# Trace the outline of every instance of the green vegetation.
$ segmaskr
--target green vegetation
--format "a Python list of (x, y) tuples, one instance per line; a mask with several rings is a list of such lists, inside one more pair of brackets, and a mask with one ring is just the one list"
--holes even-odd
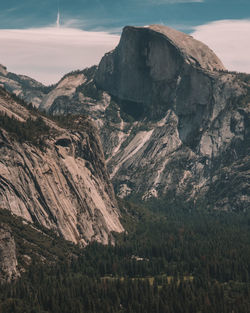
[(84, 129), (84, 123), (82, 126), (81, 122), (83, 121), (87, 122), (87, 116), (82, 114), (79, 115), (75, 114), (73, 115), (69, 114), (67, 115), (63, 115), (49, 116), (49, 118), (55, 122), (58, 125), (63, 128), (73, 130), (77, 130)]
[(219, 70), (219, 73), (226, 74), (230, 74), (235, 75), (236, 78), (248, 84), (250, 83), (250, 74), (242, 72), (234, 71), (223, 70)]
[[(116, 246), (103, 246), (97, 243), (92, 243), (83, 250), (65, 241), (51, 232), (36, 225), (37, 231), (32, 225), (24, 224), (20, 218), (14, 217), (6, 211), (0, 209), (0, 220), (11, 227), (16, 243), (19, 266), (25, 270), (18, 281), (0, 286), (0, 313), (100, 313), (141, 313), (245, 313), (250, 311), (250, 212), (226, 212), (191, 209), (182, 199), (176, 199), (174, 194), (170, 194), (165, 200), (156, 202), (151, 200), (144, 205), (121, 201), (122, 222), (127, 231), (122, 234), (115, 234)], [(44, 121), (33, 108), (28, 108), (34, 112), (35, 119), (28, 119), (25, 124), (4, 115), (0, 116), (0, 125), (18, 140), (39, 144), (48, 130)], [(59, 116), (52, 119), (59, 125), (65, 128), (83, 130), (91, 125), (84, 116)], [(215, 194), (223, 192), (228, 189), (214, 183)], [(177, 159), (171, 166), (182, 167), (182, 159)], [(27, 265), (24, 256), (29, 255), (33, 261)], [(244, 103), (249, 99), (247, 94), (243, 99)]]
[(49, 134), (48, 133), (50, 128), (49, 127), (44, 121), (42, 117), (38, 117), (34, 119), (33, 118), (29, 118), (24, 122), (22, 122), (14, 118), (9, 117), (5, 114), (0, 114), (0, 126), (4, 129), (9, 132), (9, 134), (13, 136), (17, 141), (22, 142), (29, 142), (33, 144), (41, 147), (44, 146), (45, 142), (44, 140), (44, 136)]
[[(192, 211), (183, 209), (169, 210), (153, 210), (123, 201), (120, 205), (123, 217), (123, 223), (128, 231), (122, 234), (116, 235), (117, 246), (103, 246), (94, 242), (83, 250), (68, 244), (56, 237), (51, 241), (51, 233), (48, 239), (49, 243), (43, 242), (42, 247), (57, 255), (51, 242), (56, 241), (57, 250), (61, 252), (68, 250), (67, 257), (62, 258), (62, 253), (56, 262), (43, 265), (37, 258), (17, 282), (0, 287), (0, 312), (8, 313), (25, 312), (61, 313), (102, 312), (148, 312), (223, 313), (235, 312), (240, 313), (250, 312), (250, 282), (249, 278), (250, 270), (250, 213), (234, 213), (199, 211)], [(19, 237), (23, 227), (20, 224)]]
[(45, 112), (38, 111), (32, 104), (28, 104), (23, 100), (13, 94), (8, 93), (4, 89), (0, 87), (0, 95), (7, 96), (5, 95), (10, 95), (14, 101), (21, 105), (31, 113), (29, 118), (24, 122), (17, 119), (14, 115), (10, 117), (6, 114), (0, 111), (0, 127), (6, 130), (9, 134), (11, 136), (20, 143), (28, 142), (43, 149), (46, 144), (46, 140), (51, 134), (55, 133), (55, 129), (51, 128), (47, 122), (46, 124), (46, 119), (54, 122), (61, 127), (66, 129), (80, 131), (90, 131), (95, 132), (93, 125), (89, 121), (86, 115), (82, 114), (72, 114), (55, 116), (49, 115)]
[[(119, 116), (119, 107), (112, 99), (110, 103), (110, 104), (107, 108), (105, 112), (106, 118), (106, 119), (112, 123), (117, 124), (121, 122), (121, 118)], [(110, 124), (109, 127), (111, 127)]]
[(66, 262), (69, 256), (75, 255), (79, 254), (81, 250), (78, 247), (58, 236), (52, 231), (45, 228), (38, 224), (32, 224), (26, 221), (21, 218), (11, 214), (8, 210), (0, 209), (0, 219), (1, 223), (7, 224), (11, 229), (15, 240), (19, 267), (28, 267), (24, 260), (23, 256), (27, 255), (31, 257), (34, 263), (41, 263), (42, 260), (46, 259), (48, 263), (62, 262)]
[(65, 75), (60, 81), (64, 80), (67, 77), (72, 75), (76, 75), (83, 74), (87, 79), (87, 84), (86, 82), (81, 85), (77, 87), (76, 92), (81, 92), (85, 95), (84, 96), (92, 98), (94, 100), (100, 101), (102, 99), (103, 91), (97, 87), (94, 81), (94, 76), (96, 72), (97, 68), (97, 66), (92, 66), (92, 67), (81, 70), (73, 71)]
[(103, 91), (97, 88), (93, 80), (92, 80), (86, 84), (80, 85), (82, 86), (77, 87), (77, 92), (81, 92), (83, 93), (85, 97), (89, 97), (97, 101), (100, 101), (102, 99)]
[(84, 74), (86, 76), (88, 80), (93, 79), (96, 71), (97, 70), (97, 66), (95, 65), (93, 66), (92, 66), (88, 68), (86, 68), (82, 70), (74, 70), (64, 75), (60, 80), (58, 84), (67, 77), (74, 75)]
[(22, 99), (13, 93), (12, 93), (0, 86), (0, 95), (4, 97), (8, 96), (9, 95), (14, 101), (23, 106), (31, 108), (32, 107), (33, 109), (33, 107), (30, 103), (29, 105)]
[(46, 114), (37, 110), (32, 104), (27, 104), (24, 100), (13, 94), (11, 94), (2, 88), (0, 86), (0, 95), (4, 97), (10, 97), (16, 102), (31, 112), (31, 115), (24, 123), (13, 116), (9, 116), (3, 112), (0, 112), (0, 127), (6, 130), (9, 134), (11, 136), (16, 140), (21, 143), (28, 142), (41, 148), (45, 147), (45, 139), (49, 134), (50, 128), (43, 118)]
[(25, 78), (25, 75), (18, 75), (9, 72), (7, 75), (8, 78), (15, 81), (16, 82), (20, 83), (21, 87), (22, 85), (23, 90), (27, 90), (32, 89), (34, 93), (34, 91), (40, 91), (47, 94), (48, 93), (52, 90), (55, 85), (45, 86), (33, 79), (28, 77)]

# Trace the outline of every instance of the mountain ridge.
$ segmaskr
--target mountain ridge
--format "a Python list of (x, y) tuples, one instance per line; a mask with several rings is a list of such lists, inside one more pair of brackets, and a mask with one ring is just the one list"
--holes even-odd
[[(69, 128), (59, 125), (46, 117), (40, 115), (38, 111), (29, 110), (17, 102), (5, 90), (0, 90), (1, 133), (0, 131), (1, 140), (0, 195), (0, 205), (2, 209), (7, 209), (30, 222), (35, 222), (55, 231), (67, 240), (84, 245), (96, 240), (106, 244), (112, 240), (112, 231), (122, 232), (123, 228), (119, 221), (119, 213), (112, 186), (110, 183), (99, 138), (95, 127), (87, 117), (76, 117), (71, 119)], [(23, 134), (20, 138), (19, 133)]]
[[(199, 205), (228, 210), (233, 209), (244, 209), (248, 207), (249, 197), (246, 192), (248, 175), (248, 161), (249, 138), (249, 75), (245, 74), (227, 72), (222, 64), (210, 49), (187, 35), (159, 25), (147, 27), (125, 27), (118, 47), (104, 56), (99, 66), (66, 75), (60, 82), (66, 90), (71, 89), (70, 93), (65, 92), (56, 86), (49, 91), (47, 98), (53, 97), (53, 103), (47, 104), (45, 100), (46, 109), (51, 115), (70, 114), (87, 114), (94, 120), (99, 130), (107, 164), (116, 192), (120, 197), (135, 196), (146, 200), (152, 198), (167, 198), (170, 203), (176, 198), (181, 198), (184, 206), (187, 202), (192, 206)], [(166, 33), (171, 37), (177, 33), (179, 37), (185, 39), (184, 47), (173, 47), (174, 38), (167, 38)], [(195, 61), (195, 53), (192, 49), (197, 46), (199, 47), (198, 57), (205, 56), (204, 62), (211, 56), (207, 66), (201, 66), (202, 61)], [(232, 188), (230, 180), (224, 181), (224, 175), (236, 177), (241, 183)], [(217, 184), (224, 186), (225, 196), (217, 195), (213, 187)], [(229, 174), (232, 168), (246, 169), (240, 174), (244, 179), (237, 178), (237, 171)], [(72, 88), (67, 80), (76, 82), (80, 74), (82, 79)], [(227, 190), (237, 190), (238, 195), (233, 191), (231, 196)], [(210, 192), (213, 196), (208, 200)], [(187, 47), (191, 41), (191, 47)]]

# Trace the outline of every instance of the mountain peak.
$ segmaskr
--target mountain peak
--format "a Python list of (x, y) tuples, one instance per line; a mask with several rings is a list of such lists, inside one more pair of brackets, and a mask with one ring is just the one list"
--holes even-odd
[(189, 35), (169, 27), (164, 25), (153, 24), (145, 28), (153, 31), (163, 35), (168, 41), (181, 51), (181, 53), (185, 56), (186, 60), (192, 64), (196, 64), (203, 68), (203, 69), (212, 71), (215, 70), (225, 70), (224, 66), (220, 60), (216, 55), (208, 46)]
[[(188, 35), (162, 25), (152, 25), (147, 27), (142, 27), (126, 26), (123, 31), (119, 45), (111, 52), (106, 54), (101, 61), (95, 79), (98, 86), (118, 99), (119, 104), (125, 112), (137, 119), (147, 117), (157, 119), (165, 114), (167, 108), (173, 105), (178, 94), (183, 94), (192, 89), (191, 101), (202, 92), (201, 85), (208, 89), (208, 77), (225, 69), (218, 57), (207, 46)], [(192, 88), (188, 85), (192, 84)]]

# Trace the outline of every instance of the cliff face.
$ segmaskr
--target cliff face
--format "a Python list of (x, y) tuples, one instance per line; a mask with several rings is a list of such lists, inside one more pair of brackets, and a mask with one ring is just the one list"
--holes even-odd
[[(98, 86), (107, 91), (118, 99), (123, 110), (136, 118), (141, 118), (145, 117), (153, 119), (157, 119), (163, 116), (168, 108), (172, 107), (175, 101), (177, 107), (183, 107), (185, 101), (185, 107), (189, 110), (195, 111), (199, 106), (204, 104), (211, 93), (211, 88), (209, 80), (202, 70), (223, 70), (224, 68), (220, 61), (209, 48), (200, 42), (185, 34), (163, 26), (154, 25), (147, 28), (133, 27), (125, 27), (118, 46), (113, 52), (106, 54), (100, 63), (95, 79)], [(201, 91), (201, 86), (206, 88)]]
[[(70, 121), (70, 129), (64, 128), (45, 118), (39, 117), (38, 113), (31, 112), (12, 99), (10, 95), (1, 89), (0, 98), (0, 112), (21, 123), (33, 121), (39, 123), (39, 118), (43, 120), (42, 126), (46, 125), (46, 132), (42, 132), (36, 142), (27, 140), (23, 142), (17, 139), (18, 135), (8, 128), (4, 127), (0, 128), (0, 207), (9, 210), (13, 213), (24, 218), (29, 221), (38, 223), (61, 234), (67, 240), (85, 245), (94, 240), (105, 243), (112, 239), (111, 231), (122, 232), (123, 228), (119, 221), (119, 214), (117, 208), (112, 185), (110, 183), (100, 142), (96, 129), (88, 118), (75, 118)], [(38, 131), (31, 128), (29, 132)]]
[(95, 77), (97, 85), (112, 95), (118, 104), (117, 118), (127, 114), (135, 120), (129, 124), (121, 118), (114, 133), (107, 131), (110, 127), (105, 126), (106, 138), (112, 138), (115, 146), (113, 150), (103, 144), (108, 154), (108, 166), (119, 196), (136, 193), (144, 199), (166, 196), (169, 202), (181, 199), (194, 205), (200, 202), (214, 208), (227, 209), (243, 209), (249, 207), (250, 198), (247, 192), (249, 175), (249, 76), (226, 73), (220, 61), (209, 48), (189, 36), (162, 26), (153, 25), (148, 28), (126, 27), (117, 48), (103, 57)]
[(250, 75), (228, 73), (214, 53), (206, 46), (187, 35), (163, 26), (154, 25), (147, 28), (137, 27), (125, 27), (118, 48), (104, 56), (99, 66), (66, 75), (41, 101), (41, 107), (53, 114), (84, 113), (90, 116), (95, 122), (99, 129), (109, 171), (117, 194), (121, 197), (132, 195), (146, 200), (150, 198), (166, 198), (168, 203), (175, 202), (189, 203), (193, 206), (198, 205), (227, 210), (234, 209), (244, 210), (248, 208), (250, 203), (249, 192), (249, 105)]

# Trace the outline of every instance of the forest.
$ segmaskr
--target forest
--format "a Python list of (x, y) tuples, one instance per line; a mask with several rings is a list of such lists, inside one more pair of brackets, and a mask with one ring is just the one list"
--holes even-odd
[(24, 142), (29, 142), (37, 146), (42, 147), (45, 143), (43, 136), (47, 135), (49, 131), (50, 128), (48, 126), (40, 116), (35, 119), (30, 118), (29, 117), (25, 123), (22, 122), (5, 114), (0, 113), (0, 124), (2, 128), (9, 132), (10, 135), (19, 142), (23, 143)]
[[(67, 243), (57, 236), (45, 243), (44, 249), (52, 254), (59, 254), (55, 263), (52, 259), (47, 263), (36, 257), (17, 281), (0, 286), (0, 313), (7, 313), (46, 313), (120, 312), (133, 313), (147, 312), (172, 313), (233, 313), (243, 313), (250, 312), (250, 214), (246, 212), (230, 212), (195, 210), (175, 208), (168, 208), (157, 210), (129, 202), (121, 201), (120, 206), (123, 216), (122, 221), (127, 231), (116, 236), (116, 245), (103, 246), (95, 242), (83, 249)], [(20, 223), (15, 235), (20, 239), (22, 233), (27, 236), (27, 231)], [(27, 248), (19, 246), (18, 254)], [(39, 243), (39, 250), (43, 246)]]

